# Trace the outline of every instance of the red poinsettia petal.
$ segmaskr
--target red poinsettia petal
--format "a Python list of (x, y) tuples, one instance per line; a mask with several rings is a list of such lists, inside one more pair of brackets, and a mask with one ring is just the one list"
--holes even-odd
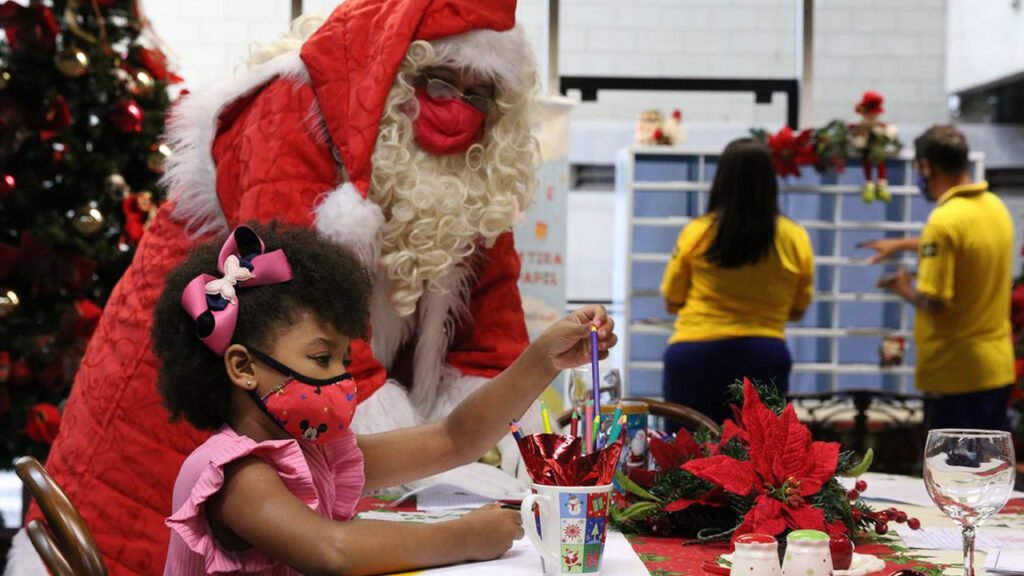
[(748, 442), (748, 435), (746, 431), (741, 428), (731, 420), (725, 420), (722, 430), (721, 437), (721, 443), (724, 444), (730, 441), (732, 438), (737, 437), (744, 442)]
[(650, 436), (649, 449), (653, 459), (659, 470), (665, 471), (674, 470), (677, 466), (674, 461), (673, 454), (673, 449), (671, 444), (655, 436)]
[(754, 532), (763, 534), (776, 535), (782, 533), (787, 527), (783, 504), (779, 501), (766, 495), (761, 495), (755, 501), (754, 505), (744, 518), (744, 524), (749, 522)]
[(683, 469), (698, 477), (721, 487), (725, 490), (736, 495), (745, 496), (755, 491), (761, 483), (750, 462), (737, 460), (723, 455), (718, 455), (694, 460), (683, 465)]
[(702, 503), (700, 499), (679, 499), (669, 503), (664, 507), (664, 511), (669, 512), (674, 512), (684, 510), (693, 505)]
[(771, 443), (768, 450), (774, 477), (783, 482), (790, 478), (801, 479), (811, 466), (809, 461), (812, 438), (809, 429), (799, 421), (792, 406), (790, 404), (776, 420)]
[(837, 521), (830, 523), (826, 524), (827, 531), (830, 536), (840, 535), (841, 534), (848, 535), (849, 531), (848, 527), (842, 522), (837, 520)]
[(775, 451), (774, 441), (777, 416), (763, 404), (756, 389), (750, 381), (746, 380), (744, 384), (744, 404), (742, 409), (745, 428), (749, 441), (751, 462), (754, 468), (764, 481), (776, 486), (780, 485), (785, 478), (776, 478), (771, 465), (773, 455)]
[(792, 529), (810, 529), (824, 531), (827, 529), (824, 514), (820, 509), (805, 505), (794, 508), (786, 506), (782, 506), (782, 515), (785, 516), (785, 525)]
[(801, 480), (800, 489), (800, 495), (807, 497), (816, 493), (834, 476), (840, 449), (840, 444), (833, 442), (813, 442), (811, 447), (809, 460), (812, 465)]

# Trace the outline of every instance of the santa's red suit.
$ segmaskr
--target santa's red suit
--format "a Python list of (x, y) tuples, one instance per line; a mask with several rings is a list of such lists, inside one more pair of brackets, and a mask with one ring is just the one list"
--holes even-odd
[[(62, 427), (46, 465), (89, 526), (112, 574), (161, 574), (169, 535), (163, 521), (170, 513), (172, 486), (183, 459), (208, 436), (182, 422), (170, 424), (156, 387), (158, 363), (150, 343), (151, 315), (167, 274), (198, 241), (247, 221), (276, 221), (315, 228), (357, 252), (371, 266), (380, 255), (380, 228), (392, 216), (368, 198), (378, 125), (403, 58), (414, 40), (450, 42), (448, 53), (465, 59), (466, 66), (498, 83), (524, 83), (523, 68), (532, 58), (514, 21), (515, 0), (347, 0), (296, 50), (284, 53), (205, 93), (186, 96), (172, 114), (168, 136), (175, 149), (168, 170), (170, 202), (163, 205), (139, 246), (134, 261), (113, 292), (82, 363), (64, 413)], [(372, 342), (352, 342), (352, 372), (360, 385), (356, 429), (365, 432), (410, 425), (444, 415), (468, 392), (509, 365), (528, 344), (517, 284), (519, 263), (509, 231), (487, 246), (482, 242), (439, 283), (446, 289), (424, 291), (413, 314), (403, 316), (390, 306), (387, 270), (379, 270), (371, 319)], [(22, 533), (17, 539), (7, 573), (27, 574), (29, 564), (39, 565)], [(33, 508), (28, 521), (40, 516)]]

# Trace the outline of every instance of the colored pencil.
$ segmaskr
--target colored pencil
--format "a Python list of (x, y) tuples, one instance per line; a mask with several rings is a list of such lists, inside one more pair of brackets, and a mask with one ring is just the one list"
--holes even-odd
[(600, 414), (600, 402), (599, 397), (600, 391), (599, 362), (598, 357), (599, 353), (598, 348), (598, 331), (597, 327), (592, 325), (590, 334), (591, 338), (591, 355), (592, 381), (594, 405), (594, 414)]
[(609, 433), (607, 444), (613, 443), (618, 437), (620, 433), (620, 419), (622, 415), (623, 405), (622, 401), (620, 400), (612, 416), (611, 420), (612, 424)]
[(593, 420), (593, 424), (592, 429), (593, 429), (594, 449), (595, 451), (599, 449), (597, 445), (599, 441), (599, 437), (600, 421), (599, 416), (595, 415)]
[(583, 428), (584, 426), (585, 442), (585, 452), (589, 453), (592, 452), (592, 430), (589, 423), (593, 417), (593, 400), (587, 400), (585, 404), (584, 419)]
[(521, 432), (521, 425), (516, 421), (514, 420), (510, 422), (510, 426), (511, 432), (514, 438), (517, 442), (521, 440), (523, 436)]
[(579, 415), (578, 408), (574, 408), (572, 414), (571, 421), (570, 436), (578, 436), (579, 428)]
[(621, 415), (619, 420), (615, 423), (614, 423), (610, 433), (609, 438), (607, 443), (608, 445), (612, 444), (618, 440), (621, 434), (622, 430), (625, 426), (627, 419), (626, 415)]
[(552, 434), (552, 426), (551, 424), (550, 415), (545, 402), (541, 399), (540, 404), (541, 414), (543, 425), (544, 433), (548, 434)]

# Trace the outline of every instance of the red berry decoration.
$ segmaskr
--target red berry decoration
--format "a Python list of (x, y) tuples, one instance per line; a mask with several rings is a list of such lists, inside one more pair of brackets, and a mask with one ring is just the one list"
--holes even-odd
[(859, 510), (855, 509), (851, 511), (851, 515), (854, 522), (859, 523), (862, 519), (862, 512)]
[(880, 535), (886, 534), (888, 530), (888, 525), (884, 522), (877, 522), (875, 528), (876, 533)]
[(849, 490), (847, 493), (847, 498), (851, 501), (855, 501), (859, 498), (860, 494), (857, 490)]
[(895, 520), (899, 523), (905, 523), (907, 520), (907, 515), (906, 513), (902, 511), (898, 511)]
[(917, 530), (920, 529), (920, 523), (919, 519), (915, 518), (911, 518), (907, 520), (907, 526), (913, 530)]
[(862, 480), (857, 480), (855, 484), (855, 489), (859, 492), (863, 492), (867, 489), (867, 485), (866, 481)]

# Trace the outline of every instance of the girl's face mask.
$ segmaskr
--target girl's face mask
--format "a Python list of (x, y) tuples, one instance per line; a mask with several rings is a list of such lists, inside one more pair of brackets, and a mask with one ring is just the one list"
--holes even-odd
[(350, 373), (345, 372), (337, 376), (324, 379), (316, 379), (302, 375), (252, 347), (246, 347), (254, 356), (273, 369), (287, 376), (285, 380), (261, 397), (253, 390), (250, 395), (254, 402), (291, 436), (299, 440), (317, 444), (326, 444), (337, 440), (350, 425), (357, 405), (356, 382)]

